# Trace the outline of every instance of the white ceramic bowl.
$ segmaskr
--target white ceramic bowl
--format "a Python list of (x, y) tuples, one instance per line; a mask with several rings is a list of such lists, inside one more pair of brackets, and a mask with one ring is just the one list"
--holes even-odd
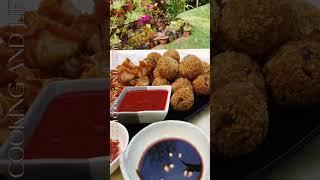
[[(152, 123), (164, 120), (168, 112), (170, 104), (171, 91), (172, 87), (168, 85), (164, 86), (142, 86), (128, 87), (124, 88), (116, 101), (112, 104), (110, 112), (110, 116), (122, 123), (125, 124), (147, 123)], [(117, 112), (117, 108), (121, 103), (127, 92), (132, 91), (136, 91), (139, 90), (164, 90), (168, 91), (168, 97), (167, 95), (166, 105), (164, 110), (148, 111), (127, 112)]]
[(125, 150), (126, 149), (129, 142), (129, 135), (127, 129), (121, 124), (117, 122), (111, 121), (110, 122), (110, 138), (114, 140), (119, 140), (120, 144), (120, 154), (115, 160), (110, 163), (110, 176), (119, 166), (119, 160), (120, 156)]
[(197, 150), (202, 158), (204, 167), (202, 176), (202, 180), (210, 180), (210, 142), (209, 138), (201, 129), (196, 126), (192, 124), (187, 122), (170, 120), (171, 121), (165, 121), (154, 123), (146, 127), (134, 136), (128, 146), (126, 150), (120, 157), (120, 166), (122, 174), (125, 180), (140, 180), (136, 172), (138, 168), (139, 163), (145, 150), (151, 145), (155, 142), (162, 139), (173, 138), (178, 138), (186, 141), (191, 143)]

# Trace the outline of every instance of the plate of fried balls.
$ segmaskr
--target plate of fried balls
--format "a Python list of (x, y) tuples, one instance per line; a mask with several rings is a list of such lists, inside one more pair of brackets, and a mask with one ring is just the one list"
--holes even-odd
[[(177, 119), (185, 121), (189, 121), (197, 114), (209, 106), (210, 100), (210, 49), (170, 49), (168, 50), (118, 50), (111, 52), (111, 57), (112, 61), (110, 75), (110, 101), (111, 105), (117, 98), (117, 95), (120, 95), (124, 87), (133, 86), (157, 86), (170, 85), (172, 88), (169, 111), (165, 119)], [(129, 134), (133, 135), (140, 131), (147, 124), (139, 124), (127, 124), (129, 130)]]

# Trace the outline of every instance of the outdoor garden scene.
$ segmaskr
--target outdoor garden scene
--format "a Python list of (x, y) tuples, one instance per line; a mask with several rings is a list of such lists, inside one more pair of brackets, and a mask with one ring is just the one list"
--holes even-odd
[(112, 0), (110, 10), (110, 31), (111, 35), (110, 42), (111, 49), (121, 49), (125, 50), (136, 49), (206, 49), (210, 47), (210, 0)]

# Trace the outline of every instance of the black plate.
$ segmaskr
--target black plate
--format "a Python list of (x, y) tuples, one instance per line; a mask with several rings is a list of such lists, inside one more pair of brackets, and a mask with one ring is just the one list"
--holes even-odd
[[(193, 106), (189, 111), (181, 112), (174, 111), (170, 106), (169, 111), (165, 119), (166, 120), (179, 120), (188, 121), (192, 119), (192, 117), (193, 117), (200, 112), (209, 105), (210, 101), (210, 100), (209, 96), (195, 96), (195, 101)], [(123, 124), (125, 125), (129, 133), (129, 137), (130, 139), (141, 130), (149, 124)]]
[(266, 140), (258, 149), (258, 150), (245, 156), (233, 159), (224, 159), (212, 158), (214, 166), (213, 176), (218, 180), (233, 179), (231, 180), (248, 179), (258, 179), (258, 177), (264, 173), (276, 163), (291, 154), (295, 152), (302, 147), (320, 132), (320, 113), (319, 109), (320, 105), (305, 107), (289, 107), (285, 108), (273, 104), (269, 109), (269, 116), (270, 120), (269, 131)]

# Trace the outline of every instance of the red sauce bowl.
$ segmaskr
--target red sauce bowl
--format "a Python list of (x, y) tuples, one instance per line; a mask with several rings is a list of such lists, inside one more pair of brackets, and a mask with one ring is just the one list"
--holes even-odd
[[(119, 166), (119, 160), (122, 152), (124, 152), (129, 142), (129, 135), (127, 129), (121, 124), (117, 122), (111, 121), (110, 122), (110, 139), (114, 140), (112, 141), (117, 141), (117, 147), (111, 149), (110, 150), (110, 174), (112, 174)], [(119, 152), (112, 152), (112, 149), (113, 149)], [(114, 157), (111, 157), (111, 154), (114, 154)]]
[(170, 103), (171, 91), (171, 86), (140, 86), (136, 87), (126, 87), (121, 93), (118, 98), (112, 105), (110, 111), (110, 117), (126, 124), (143, 123), (151, 123), (160, 121), (164, 120), (168, 112)]

